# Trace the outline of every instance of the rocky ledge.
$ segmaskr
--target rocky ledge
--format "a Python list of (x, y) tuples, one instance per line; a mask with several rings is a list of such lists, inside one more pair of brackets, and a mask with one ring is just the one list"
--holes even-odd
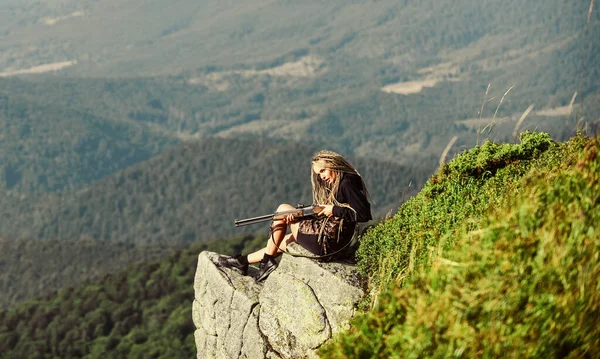
[[(235, 271), (218, 265), (218, 253), (202, 252), (199, 256), (194, 286), (193, 319), (196, 327), (195, 336), (198, 358), (254, 358), (317, 358), (316, 350), (336, 333), (347, 329), (358, 303), (363, 296), (363, 282), (355, 266), (348, 263), (325, 263), (306, 258), (284, 254), (277, 269), (263, 283), (256, 283), (252, 277), (241, 275)], [(306, 254), (302, 247), (293, 245), (288, 248), (296, 253)], [(251, 267), (250, 275), (257, 270)]]

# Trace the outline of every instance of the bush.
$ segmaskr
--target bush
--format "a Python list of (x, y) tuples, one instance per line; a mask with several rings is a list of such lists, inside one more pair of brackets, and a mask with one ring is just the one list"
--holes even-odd
[[(337, 337), (334, 342), (321, 349), (321, 357), (350, 358), (354, 357), (387, 358), (467, 357), (600, 357), (600, 332), (596, 320), (600, 315), (600, 233), (597, 227), (600, 222), (600, 140), (587, 139), (580, 136), (544, 154), (533, 164), (525, 178), (496, 194), (505, 200), (493, 200), (499, 205), (471, 213), (477, 215), (456, 222), (452, 229), (441, 234), (438, 247), (429, 250), (429, 256), (412, 269), (412, 275), (395, 282), (389, 281), (378, 296), (373, 310), (354, 319), (351, 331)], [(378, 233), (391, 233), (390, 224), (403, 225), (402, 219), (395, 218), (377, 229)], [(409, 232), (415, 239), (413, 249), (425, 236)], [(447, 181), (453, 178), (452, 170), (441, 184), (447, 189)], [(458, 206), (454, 210), (461, 213), (466, 207)]]
[[(441, 167), (435, 175), (430, 178), (421, 191), (402, 206), (393, 218), (367, 232), (361, 239), (361, 245), (357, 254), (361, 270), (368, 276), (372, 277), (375, 285), (393, 282), (405, 278), (414, 270), (415, 266), (426, 264), (429, 258), (444, 247), (449, 248), (454, 244), (453, 230), (466, 221), (472, 229), (479, 228), (478, 218), (491, 207), (500, 206), (505, 200), (505, 194), (517, 190), (521, 185), (519, 181), (530, 168), (552, 168), (558, 165), (568, 151), (570, 156), (577, 151), (565, 149), (573, 144), (558, 145), (545, 133), (527, 133), (522, 134), (521, 139), (522, 143), (514, 145), (488, 142), (459, 155), (448, 164)], [(443, 244), (438, 240), (443, 237), (447, 239)], [(575, 140), (580, 149), (582, 145), (581, 141)]]

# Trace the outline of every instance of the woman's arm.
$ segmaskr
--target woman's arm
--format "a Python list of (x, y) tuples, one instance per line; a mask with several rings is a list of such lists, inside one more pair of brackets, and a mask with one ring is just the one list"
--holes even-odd
[(342, 181), (338, 190), (338, 201), (342, 203), (347, 203), (352, 209), (340, 206), (333, 206), (332, 211), (332, 215), (348, 221), (366, 222), (372, 219), (370, 204), (367, 199), (360, 177), (356, 176), (352, 176), (346, 180)]

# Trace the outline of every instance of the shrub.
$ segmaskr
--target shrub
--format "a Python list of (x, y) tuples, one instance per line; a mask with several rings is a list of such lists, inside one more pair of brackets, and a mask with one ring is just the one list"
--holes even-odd
[[(566, 153), (573, 154), (575, 150), (565, 150), (569, 144), (557, 145), (546, 133), (532, 133), (526, 132), (521, 135), (521, 144), (497, 144), (488, 142), (459, 155), (446, 165), (442, 166), (429, 180), (421, 191), (402, 206), (393, 218), (367, 232), (361, 239), (361, 245), (357, 254), (361, 270), (367, 275), (372, 277), (375, 285), (399, 281), (408, 276), (416, 266), (424, 264), (443, 246), (450, 247), (454, 244), (453, 230), (466, 221), (472, 229), (478, 228), (481, 215), (491, 207), (497, 207), (505, 201), (505, 194), (517, 190), (521, 186), (519, 180), (531, 168), (552, 168), (559, 165)], [(438, 241), (441, 237), (447, 238), (443, 244)], [(583, 142), (576, 140), (575, 142), (581, 147)]]
[[(600, 235), (597, 227), (600, 222), (600, 141), (579, 136), (555, 148), (548, 147), (529, 168), (528, 174), (508, 188), (497, 188), (503, 200), (493, 200), (498, 205), (470, 213), (477, 217), (464, 217), (449, 230), (439, 233), (438, 246), (428, 252), (429, 256), (412, 269), (412, 274), (398, 282), (388, 281), (378, 297), (373, 310), (356, 317), (350, 331), (339, 336), (330, 344), (321, 349), (321, 357), (349, 358), (358, 357), (381, 358), (469, 357), (600, 357), (600, 333), (596, 321), (600, 314)], [(394, 232), (388, 228), (391, 224), (400, 225), (409, 220), (399, 217), (381, 225), (377, 233)], [(413, 248), (418, 247), (425, 236), (413, 231), (407, 233), (415, 238)], [(446, 189), (455, 172), (451, 170), (441, 184)], [(448, 205), (447, 212), (466, 210), (462, 204), (456, 208)], [(498, 170), (494, 177), (506, 175)]]

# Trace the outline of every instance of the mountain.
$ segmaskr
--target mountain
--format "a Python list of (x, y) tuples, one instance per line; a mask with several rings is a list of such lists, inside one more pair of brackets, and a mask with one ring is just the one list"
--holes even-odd
[[(115, 271), (137, 261), (156, 259), (174, 250), (188, 247), (191, 243), (204, 242), (218, 238), (257, 233), (267, 234), (268, 223), (237, 228), (233, 224), (234, 219), (251, 217), (272, 213), (281, 202), (311, 204), (310, 185), (310, 161), (317, 148), (307, 144), (267, 139), (231, 139), (209, 138), (204, 140), (180, 144), (138, 164), (76, 190), (41, 194), (29, 194), (0, 191), (0, 268), (4, 268), (0, 277), (0, 306), (13, 305), (24, 300)], [(417, 190), (430, 172), (430, 165), (408, 167), (366, 158), (350, 158), (364, 177), (374, 202), (373, 211), (375, 216), (382, 217), (394, 210)]]
[[(167, 4), (156, 1), (65, 1), (57, 5), (39, 1), (4, 3), (1, 22), (5, 40), (0, 65), (4, 77), (18, 76), (57, 87), (57, 93), (67, 92), (70, 97), (89, 98), (78, 106), (94, 109), (93, 114), (145, 125), (168, 136), (180, 138), (250, 134), (327, 143), (339, 151), (364, 157), (372, 155), (407, 165), (432, 155), (438, 156), (455, 135), (455, 148), (470, 148), (486, 136), (498, 140), (510, 140), (521, 115), (528, 113), (520, 128), (543, 130), (562, 140), (575, 133), (578, 121), (592, 125), (599, 117), (598, 69), (600, 24), (598, 10), (588, 3), (560, 0), (527, 2), (491, 0), (481, 4), (466, 0), (454, 1), (451, 6), (434, 1), (353, 1), (307, 2), (251, 0), (243, 3), (181, 0)], [(35, 65), (54, 64), (63, 70), (45, 75), (44, 69), (31, 70)], [(91, 85), (90, 76), (101, 80)]]
[[(567, 94), (564, 101), (551, 94), (524, 93), (527, 88), (514, 88), (509, 92), (495, 84), (487, 90), (482, 79), (477, 90), (471, 82), (450, 82), (428, 89), (425, 93), (406, 96), (386, 93), (372, 87), (338, 90), (323, 88), (326, 79), (300, 79), (291, 84), (285, 79), (269, 79), (268, 75), (247, 79), (229, 73), (218, 84), (229, 87), (227, 91), (216, 91), (211, 84), (192, 84), (179, 77), (127, 79), (83, 79), (39, 78), (23, 80), (12, 78), (0, 79), (0, 175), (0, 189), (29, 193), (78, 189), (109, 174), (140, 162), (177, 143), (211, 137), (267, 136), (273, 138), (307, 142), (358, 157), (373, 157), (409, 166), (440, 156), (449, 140), (456, 135), (457, 140), (448, 157), (487, 138), (511, 142), (517, 122), (530, 105), (535, 105), (519, 128), (545, 130), (558, 139), (571, 136), (580, 120), (580, 128), (597, 123), (599, 94), (586, 95), (585, 101), (572, 103), (582, 95)], [(551, 109), (539, 104), (555, 101)], [(579, 87), (572, 80), (570, 88)]]
[(175, 137), (156, 133), (149, 128), (114, 118), (108, 111), (102, 112), (75, 104), (78, 92), (76, 87), (68, 87), (58, 88), (50, 84), (39, 86), (15, 79), (0, 79), (0, 191), (10, 191), (22, 193), (39, 193), (75, 189), (147, 159), (180, 140)]
[[(1, 235), (16, 238), (59, 238), (66, 239), (89, 238), (144, 244), (178, 244), (199, 240), (206, 240), (256, 231), (258, 227), (234, 228), (233, 219), (272, 213), (280, 203), (312, 203), (310, 191), (311, 156), (318, 150), (306, 144), (266, 139), (228, 139), (210, 138), (197, 142), (188, 142), (168, 150), (146, 161), (114, 174), (77, 191), (31, 198), (25, 196), (9, 199), (15, 204), (2, 209)], [(397, 207), (410, 190), (416, 190), (430, 171), (429, 166), (407, 168), (402, 166), (371, 159), (353, 158), (354, 163), (364, 177), (374, 201), (373, 212), (380, 216)]]
[(0, 309), (0, 358), (52, 357), (71, 358), (86, 356), (96, 358), (150, 357), (163, 358), (191, 357), (195, 352), (193, 335), (194, 327), (191, 317), (193, 295), (193, 281), (198, 253), (205, 250), (227, 253), (242, 250), (247, 251), (256, 248), (256, 240), (251, 237), (239, 237), (207, 243), (197, 243), (184, 250), (178, 250), (160, 259), (129, 265), (125, 268), (75, 286), (69, 286), (7, 309)]
[(96, 76), (116, 75), (128, 76), (173, 74), (206, 66), (240, 66), (268, 62), (285, 54), (304, 51), (339, 60), (346, 58), (346, 65), (355, 63), (370, 69), (378, 67), (402, 76), (426, 63), (457, 61), (477, 59), (487, 68), (495, 68), (533, 56), (540, 58), (564, 42), (571, 42), (585, 26), (589, 2), (575, 2), (564, 0), (522, 2), (492, 0), (481, 3), (463, 0), (453, 2), (451, 6), (434, 1), (352, 1), (335, 0), (325, 3), (318, 1), (203, 1), (179, 0), (166, 4), (160, 1), (82, 1), (66, 0), (56, 4), (42, 1), (3, 2), (0, 29), (5, 39), (0, 67), (5, 75), (51, 62), (71, 73)]
[(22, 302), (43, 296), (67, 286), (75, 286), (86, 280), (99, 279), (110, 273), (122, 270), (134, 263), (143, 261), (147, 262), (166, 257), (177, 249), (161, 245), (139, 245), (128, 243), (96, 240), (88, 238), (78, 240), (60, 239), (49, 239), (41, 240), (37, 238), (0, 238), (0, 308), (8, 308)]

